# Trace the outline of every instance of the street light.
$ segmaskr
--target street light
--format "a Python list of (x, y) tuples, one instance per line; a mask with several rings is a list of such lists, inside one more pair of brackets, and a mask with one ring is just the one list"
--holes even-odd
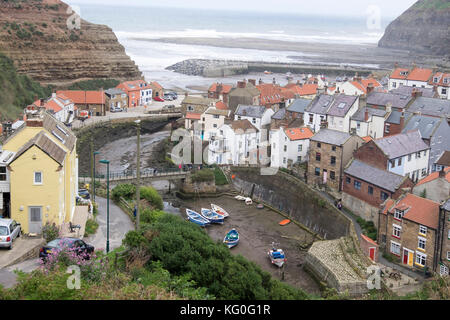
[(108, 160), (100, 160), (99, 162), (107, 165), (107, 234), (106, 249), (106, 253), (109, 253), (109, 167), (110, 161)]
[(95, 203), (95, 195), (96, 197), (95, 188), (95, 180), (96, 172), (95, 167), (96, 159), (95, 161), (96, 155), (100, 154), (100, 152), (97, 152), (97, 151), (93, 153), (94, 162), (93, 165), (93, 200)]
[(135, 121), (137, 128), (137, 159), (136, 180), (136, 230), (139, 230), (140, 226), (140, 214), (139, 210), (140, 196), (140, 128), (141, 120), (139, 119)]

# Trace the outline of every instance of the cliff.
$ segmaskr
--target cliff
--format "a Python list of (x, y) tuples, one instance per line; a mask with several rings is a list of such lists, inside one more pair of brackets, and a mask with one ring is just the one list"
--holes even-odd
[(0, 0), (0, 50), (13, 60), (18, 72), (27, 75), (43, 84), (66, 85), (82, 80), (112, 78), (120, 80), (129, 80), (143, 77), (135, 63), (127, 56), (124, 48), (118, 41), (112, 30), (107, 26), (93, 24), (79, 18), (68, 5), (59, 0)]
[(450, 1), (446, 0), (421, 0), (418, 1), (388, 26), (383, 37), (379, 42), (379, 47), (408, 50), (415, 54), (430, 54), (440, 56), (450, 56), (450, 35), (449, 31), (450, 23)]

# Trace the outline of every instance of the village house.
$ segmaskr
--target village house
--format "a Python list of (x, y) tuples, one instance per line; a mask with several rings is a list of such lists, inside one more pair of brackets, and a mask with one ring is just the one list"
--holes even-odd
[(423, 97), (419, 95), (412, 104), (408, 107), (407, 112), (414, 113), (418, 114), (431, 116), (438, 117), (450, 118), (450, 100), (446, 100), (433, 98), (429, 98)]
[(438, 244), (437, 246), (439, 250), (438, 253), (438, 264), (436, 272), (438, 272), (442, 276), (449, 276), (450, 260), (450, 199), (440, 206), (439, 225)]
[(402, 132), (405, 124), (406, 118), (405, 112), (393, 111), (391, 111), (390, 114), (385, 121), (384, 125), (384, 129), (383, 136), (386, 137), (394, 135), (396, 135)]
[(450, 127), (446, 119), (420, 115), (413, 115), (407, 120), (402, 133), (414, 130), (419, 130), (422, 137), (426, 144), (430, 146), (429, 168), (429, 172), (436, 171), (437, 164), (436, 163), (444, 151), (450, 150)]
[(120, 89), (114, 88), (112, 88), (105, 91), (105, 95), (106, 99), (105, 102), (106, 107), (110, 110), (115, 107), (116, 108), (122, 108), (122, 109), (128, 106), (128, 97), (126, 93)]
[(436, 161), (434, 166), (431, 171), (434, 172), (443, 170), (449, 167), (450, 167), (450, 150), (448, 149), (444, 150), (439, 156), (437, 161)]
[(379, 223), (378, 242), (385, 252), (391, 254), (400, 263), (404, 266), (416, 270), (432, 272), (436, 270), (438, 264), (440, 253), (439, 255), (437, 236), (438, 238), (440, 206), (439, 203), (408, 193), (396, 200), (388, 199), (379, 214), (380, 219)]
[(208, 149), (208, 164), (227, 165), (235, 165), (258, 164), (258, 152), (259, 146), (257, 141), (258, 139), (258, 130), (249, 120), (244, 119), (242, 120), (235, 120), (230, 123), (222, 125), (218, 130), (218, 134), (211, 139)]
[(307, 175), (307, 180), (310, 185), (325, 185), (335, 191), (341, 192), (342, 188), (343, 170), (352, 157), (354, 151), (360, 147), (364, 143), (363, 139), (355, 135), (351, 135), (344, 132), (323, 128), (310, 139), (309, 156)]
[(334, 98), (333, 95), (321, 94), (316, 97), (306, 109), (304, 113), (304, 123), (314, 132), (319, 132), (323, 124), (326, 128), (327, 114), (328, 110), (332, 103)]
[(275, 167), (281, 167), (285, 168), (292, 167), (292, 165), (302, 163), (306, 161), (310, 142), (310, 138), (314, 135), (310, 129), (305, 127), (291, 128), (280, 127), (277, 129), (271, 130), (270, 134), (271, 158), (270, 166)]
[(219, 83), (214, 83), (209, 87), (208, 92), (208, 98), (215, 99), (217, 99), (221, 101), (225, 104), (226, 104), (227, 106), (229, 101), (228, 96), (230, 92), (233, 87), (230, 85)]
[(369, 136), (375, 139), (384, 136), (385, 123), (386, 119), (390, 116), (390, 113), (382, 109), (376, 109), (368, 107), (363, 107), (358, 110), (350, 119), (350, 131), (355, 130), (356, 134), (361, 137), (365, 137)]
[(187, 112), (185, 118), (185, 129), (191, 131), (191, 135), (199, 137), (203, 136), (202, 135), (202, 131), (201, 129), (202, 127), (200, 123), (201, 118), (202, 114), (201, 113)]
[(190, 96), (186, 94), (186, 95), (181, 104), (181, 111), (184, 116), (186, 116), (188, 112), (189, 113), (202, 114), (210, 107), (214, 107), (218, 101), (215, 99), (206, 98), (194, 96)]
[(126, 93), (128, 97), (128, 108), (136, 107), (139, 106), (143, 106), (151, 104), (153, 95), (152, 87), (146, 81), (142, 80), (136, 80), (132, 81), (127, 81), (120, 84), (115, 88), (120, 89)]
[(305, 98), (298, 98), (293, 101), (286, 109), (286, 117), (288, 120), (301, 119), (303, 123), (304, 119), (304, 115), (305, 111), (312, 102), (313, 101)]
[(413, 87), (432, 88), (432, 86), (428, 84), (432, 77), (433, 73), (433, 69), (420, 68), (413, 65), (412, 68), (395, 68), (390, 76), (388, 90), (396, 89), (401, 85)]
[(231, 112), (230, 110), (221, 110), (214, 107), (209, 107), (201, 116), (199, 123), (202, 128), (202, 134), (203, 140), (208, 141), (217, 134), (218, 129), (225, 123), (225, 120), (229, 119)]
[(256, 87), (256, 80), (249, 80), (249, 82), (244, 80), (239, 82), (238, 80), (236, 88), (231, 89), (229, 95), (229, 100), (228, 107), (233, 113), (239, 105), (260, 105), (260, 91)]
[(271, 119), (274, 114), (273, 110), (264, 106), (246, 105), (238, 105), (238, 106), (234, 114), (234, 120), (242, 120), (247, 119), (251, 124), (257, 128), (258, 132), (258, 143), (268, 140), (269, 131), (270, 129)]
[(450, 167), (445, 168), (440, 171), (431, 173), (426, 177), (422, 179), (414, 186), (413, 193), (419, 196), (423, 196), (431, 200), (441, 203), (445, 201), (450, 198)]
[(104, 91), (92, 91), (70, 90), (60, 90), (62, 91), (57, 91), (57, 95), (62, 95), (69, 98), (74, 103), (76, 107), (79, 111), (84, 110), (89, 111), (93, 115), (98, 116), (102, 116), (106, 115), (106, 112)]
[[(296, 83), (289, 83), (283, 87), (281, 88), (283, 96), (288, 97), (292, 100), (294, 98), (295, 99), (301, 98), (311, 100), (315, 98), (318, 93), (319, 89), (319, 85), (317, 84), (306, 84), (308, 83), (302, 84), (298, 82)], [(290, 96), (286, 93), (291, 92), (292, 96)], [(288, 102), (292, 103), (292, 101)]]
[(359, 97), (342, 94), (334, 95), (334, 100), (327, 112), (327, 121), (329, 129), (344, 132), (350, 132), (350, 119), (355, 113), (359, 107)]
[(15, 152), (3, 149), (3, 146), (0, 146), (0, 218), (11, 218), (10, 207), (11, 202), (10, 185), (10, 171), (8, 170), (8, 166), (15, 156)]
[(360, 217), (367, 221), (372, 221), (377, 227), (378, 223), (380, 206), (389, 198), (394, 199), (398, 199), (402, 194), (402, 189), (409, 188), (410, 191), (414, 184), (409, 178), (386, 171), (369, 165), (356, 159), (352, 159), (350, 163), (345, 167), (344, 172), (342, 199), (342, 204)]
[(33, 117), (29, 117), (24, 127), (16, 132), (5, 141), (2, 148), (15, 154), (9, 161), (8, 169), (10, 177), (10, 217), (20, 223), (24, 233), (41, 234), (45, 223), (54, 223), (59, 226), (72, 220), (76, 209), (76, 197), (78, 189), (78, 161), (76, 149), (76, 137), (65, 125), (47, 112)]
[(401, 112), (407, 109), (408, 106), (412, 103), (415, 98), (412, 93), (408, 95), (389, 92), (372, 92), (366, 96), (366, 106), (375, 109), (383, 110), (387, 111), (397, 111)]
[(287, 115), (286, 108), (281, 108), (271, 116), (271, 127), (275, 126), (275, 127), (279, 128), (281, 126), (287, 126), (289, 122), (287, 118)]
[(412, 96), (413, 91), (414, 92), (420, 92), (421, 96), (429, 98), (439, 98), (439, 94), (437, 92), (435, 87), (431, 88), (413, 87), (402, 85), (398, 86), (400, 87), (390, 90), (389, 92), (393, 94), (398, 94), (406, 96)]
[(358, 96), (363, 95), (367, 95), (372, 92), (379, 91), (377, 90), (383, 89), (382, 85), (378, 81), (371, 77), (363, 80), (360, 76), (355, 76), (352, 81), (337, 82), (333, 90), (327, 90), (333, 94), (336, 93), (345, 93), (345, 94)]
[(273, 83), (263, 83), (262, 80), (259, 80), (259, 84), (255, 87), (260, 91), (259, 104), (267, 108), (271, 108), (275, 112), (282, 108), (286, 107), (286, 104), (289, 104), (289, 99), (293, 100), (294, 96), (293, 92), (288, 90), (283, 93), (280, 86), (276, 83), (274, 78)]
[(434, 74), (432, 78), (430, 79), (429, 84), (436, 88), (437, 93), (441, 99), (450, 99), (450, 73), (436, 72), (438, 73)]
[(366, 143), (353, 154), (355, 158), (372, 166), (395, 173), (402, 176), (408, 175), (412, 181), (416, 182), (428, 174), (428, 169), (429, 153), (430, 147), (423, 141), (419, 131), (415, 130), (393, 136), (375, 139)]
[[(149, 93), (151, 97), (151, 100), (147, 93), (145, 96), (145, 102), (150, 103), (152, 99), (159, 98), (163, 99), (164, 97), (164, 90), (163, 88), (158, 82), (154, 81), (149, 83), (147, 89), (146, 88), (147, 92), (151, 89), (151, 92)], [(144, 104), (144, 101), (141, 101), (142, 104)]]
[(62, 122), (68, 124), (72, 123), (75, 118), (76, 114), (77, 108), (72, 100), (65, 95), (60, 92), (58, 93), (52, 93), (52, 95), (49, 99), (45, 100), (43, 99), (37, 100), (31, 105), (29, 109), (35, 108), (36, 110), (44, 107), (46, 111), (54, 116), (57, 120)]

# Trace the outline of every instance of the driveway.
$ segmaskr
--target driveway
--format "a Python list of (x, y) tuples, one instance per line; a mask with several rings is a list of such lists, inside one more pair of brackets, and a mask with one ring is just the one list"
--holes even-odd
[[(120, 247), (127, 232), (135, 229), (134, 224), (126, 213), (124, 212), (110, 200), (109, 211), (109, 224), (110, 228), (109, 232), (110, 250)], [(96, 201), (98, 205), (98, 209), (97, 222), (99, 223), (99, 227), (96, 233), (84, 239), (84, 241), (94, 246), (96, 250), (99, 249), (106, 249), (107, 227), (106, 223), (107, 221), (107, 199), (96, 196)]]

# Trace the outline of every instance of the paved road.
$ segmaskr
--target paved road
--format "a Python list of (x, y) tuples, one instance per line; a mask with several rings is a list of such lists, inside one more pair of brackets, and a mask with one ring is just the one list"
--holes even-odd
[[(109, 220), (110, 232), (109, 239), (110, 237), (110, 251), (120, 246), (125, 235), (129, 231), (134, 229), (134, 225), (129, 216), (111, 201), (109, 210), (110, 214)], [(96, 233), (84, 239), (88, 243), (93, 245), (97, 251), (97, 249), (106, 249), (107, 221), (107, 199), (96, 196), (96, 201), (98, 205), (99, 213), (97, 217), (97, 222), (99, 223), (99, 227)]]
[[(129, 231), (134, 229), (134, 225), (128, 216), (119, 208), (110, 201), (110, 251), (120, 246), (125, 235)], [(99, 206), (99, 212), (97, 219), (99, 227), (96, 233), (84, 239), (88, 243), (94, 245), (95, 249), (106, 249), (106, 222), (107, 218), (106, 199), (98, 197), (96, 199)], [(31, 259), (6, 268), (0, 269), (0, 285), (2, 285), (6, 288), (10, 288), (16, 284), (16, 275), (13, 271), (17, 269), (29, 273), (36, 269), (40, 266), (39, 259)]]

